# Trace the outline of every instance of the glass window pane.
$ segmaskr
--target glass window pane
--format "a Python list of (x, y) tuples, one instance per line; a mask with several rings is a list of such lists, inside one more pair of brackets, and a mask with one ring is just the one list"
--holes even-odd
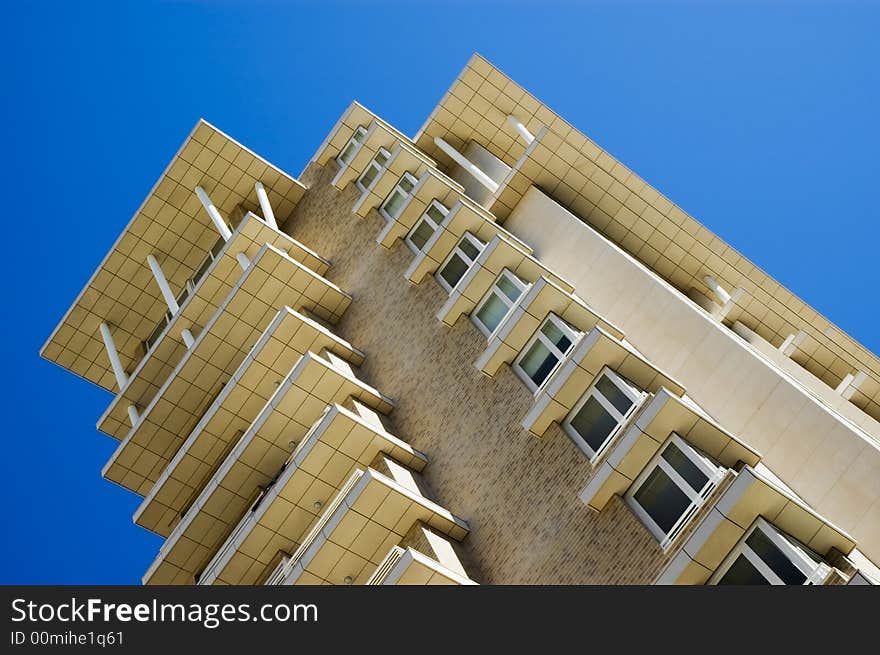
[(561, 352), (565, 353), (572, 342), (568, 338), (557, 326), (552, 320), (546, 320), (541, 329), (542, 333), (555, 345), (558, 347)]
[(536, 340), (520, 361), (519, 366), (538, 387), (544, 382), (558, 362), (558, 358), (540, 341)]
[(636, 492), (633, 497), (664, 533), (668, 534), (691, 504), (690, 498), (681, 490), (663, 470), (660, 466), (656, 466), (641, 486)]
[(404, 204), (406, 197), (398, 190), (396, 188), (384, 206), (385, 210), (388, 215), (394, 218), (396, 218)]
[(364, 173), (359, 181), (364, 188), (369, 188), (378, 175), (379, 170), (376, 166), (371, 163), (367, 170)]
[(398, 185), (406, 192), (410, 192), (414, 188), (414, 184), (409, 177), (402, 177)]
[(709, 480), (708, 476), (681, 451), (674, 443), (670, 442), (662, 454), (662, 456), (691, 487), (696, 492), (700, 492)]
[(411, 234), (410, 239), (411, 243), (419, 250), (421, 251), (434, 232), (434, 228), (430, 225), (428, 221), (423, 219), (418, 224)]
[(388, 155), (384, 152), (381, 151), (376, 154), (374, 160), (381, 166), (385, 164), (388, 160)]
[(454, 253), (446, 266), (442, 269), (440, 274), (450, 287), (454, 288), (458, 282), (466, 272), (469, 265), (458, 253)]
[(570, 424), (591, 448), (594, 452), (598, 452), (607, 440), (612, 431), (617, 427), (617, 420), (591, 395), (580, 409), (571, 419)]
[(475, 316), (487, 328), (489, 332), (493, 332), (500, 323), (508, 311), (508, 306), (497, 296), (497, 292), (492, 292)]
[(364, 139), (366, 135), (366, 130), (360, 129), (359, 129), (353, 134), (354, 141), (358, 142), (356, 143), (361, 143)]
[(436, 205), (432, 204), (428, 208), (426, 212), (431, 219), (438, 225), (443, 221), (444, 215), (440, 209)]
[(350, 142), (342, 152), (339, 157), (339, 161), (346, 164), (349, 162), (354, 152), (357, 147), (357, 143)]
[(746, 540), (746, 544), (782, 579), (785, 584), (800, 585), (806, 581), (806, 575), (795, 566), (791, 561), (764, 533), (760, 528), (756, 528)]
[(722, 577), (718, 580), (717, 584), (722, 585), (769, 585), (770, 583), (751, 563), (743, 554), (740, 554)]
[(602, 375), (595, 385), (598, 391), (624, 416), (633, 405), (633, 401), (618, 388), (606, 375)]
[(467, 237), (460, 242), (459, 247), (468, 257), (472, 260), (476, 259), (480, 252), (480, 251)]
[(495, 286), (506, 295), (510, 300), (515, 302), (519, 297), (521, 293), (520, 288), (511, 281), (506, 275), (502, 275), (498, 280)]

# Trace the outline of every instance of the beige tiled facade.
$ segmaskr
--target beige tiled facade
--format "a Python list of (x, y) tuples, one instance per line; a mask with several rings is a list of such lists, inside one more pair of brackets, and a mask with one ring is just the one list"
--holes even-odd
[[(144, 578), (146, 584), (697, 584), (762, 579), (775, 583), (844, 584), (877, 580), (880, 555), (880, 365), (878, 360), (476, 54), (412, 140), (355, 102), (343, 115), (298, 179), (284, 173), (206, 123), (200, 122), (46, 344), (43, 356), (117, 394), (98, 426), (120, 442), (103, 475), (144, 498), (135, 522), (167, 539)], [(767, 548), (790, 563), (780, 569)]]

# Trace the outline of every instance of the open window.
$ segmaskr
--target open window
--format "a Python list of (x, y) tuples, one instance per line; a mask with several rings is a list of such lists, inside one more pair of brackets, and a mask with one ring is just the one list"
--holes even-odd
[(412, 192), (418, 181), (414, 175), (408, 172), (405, 172), (381, 206), (379, 211), (387, 220), (391, 221), (396, 220), (412, 195)]
[(573, 408), (563, 423), (562, 427), (593, 462), (600, 456), (620, 428), (632, 414), (646, 394), (632, 383), (606, 366), (596, 378), (582, 398)]
[(426, 244), (437, 230), (449, 211), (443, 204), (436, 200), (432, 200), (423, 214), (416, 222), (405, 238), (405, 241), (412, 251), (417, 254), (422, 251)]
[(529, 284), (510, 271), (504, 268), (490, 289), (477, 305), (472, 315), (474, 323), (488, 339), (509, 312), (514, 304), (528, 288)]
[(369, 163), (356, 182), (357, 187), (362, 193), (372, 188), (390, 158), (390, 152), (383, 148), (379, 148), (378, 152)]
[(437, 280), (448, 293), (452, 291), (482, 251), (486, 244), (478, 239), (469, 232), (465, 233), (437, 272)]
[(764, 519), (759, 517), (726, 558), (710, 580), (710, 584), (729, 585), (806, 585), (823, 583), (831, 571), (831, 567), (821, 561), (819, 557), (796, 540), (780, 531)]
[(367, 129), (359, 125), (345, 146), (340, 152), (336, 159), (337, 162), (341, 168), (347, 166), (351, 161), (365, 139), (367, 134)]
[(566, 355), (583, 334), (554, 314), (550, 313), (523, 349), (514, 364), (514, 370), (517, 374), (533, 392), (537, 392), (555, 370)]
[(716, 465), (704, 455), (681, 439), (677, 434), (673, 433), (665, 445), (634, 482), (626, 496), (632, 509), (659, 541), (663, 549), (667, 548), (697, 511), (723, 476), (724, 469)]

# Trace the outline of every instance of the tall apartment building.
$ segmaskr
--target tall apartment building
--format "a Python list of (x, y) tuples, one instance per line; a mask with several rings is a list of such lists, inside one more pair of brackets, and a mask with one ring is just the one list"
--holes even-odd
[(142, 580), (148, 584), (269, 584), (680, 583), (865, 584), (880, 578), (880, 470), (880, 360), (479, 56), (475, 54), (413, 139), (355, 102), (345, 111), (298, 180), (200, 120), (42, 349), (42, 356), (114, 394), (97, 428), (119, 442), (102, 475), (143, 498), (133, 521), (166, 539)]

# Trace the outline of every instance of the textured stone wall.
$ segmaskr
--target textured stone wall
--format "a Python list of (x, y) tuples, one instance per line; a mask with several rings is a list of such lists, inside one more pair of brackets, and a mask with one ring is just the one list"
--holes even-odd
[(487, 341), (465, 316), (449, 329), (434, 317), (447, 295), (431, 277), (416, 287), (402, 277), (413, 255), (401, 241), (387, 252), (374, 241), (385, 221), (374, 210), (363, 220), (350, 212), (359, 193), (352, 185), (340, 192), (331, 185), (335, 162), (324, 168), (312, 163), (301, 178), (310, 189), (282, 228), (332, 262), (327, 277), (355, 297), (335, 331), (367, 354), (358, 375), (398, 402), (388, 422), (393, 432), (429, 456), (423, 479), (435, 500), (470, 522), (471, 532), (461, 546), (462, 561), (471, 577), (481, 583), (509, 584), (618, 583), (651, 583), (674, 553), (663, 554), (655, 539), (617, 496), (598, 515), (579, 502), (578, 495), (592, 473), (589, 463), (559, 427), (554, 425), (542, 440), (530, 435), (519, 425), (533, 398), (507, 365), (493, 379), (480, 374), (473, 365)]

